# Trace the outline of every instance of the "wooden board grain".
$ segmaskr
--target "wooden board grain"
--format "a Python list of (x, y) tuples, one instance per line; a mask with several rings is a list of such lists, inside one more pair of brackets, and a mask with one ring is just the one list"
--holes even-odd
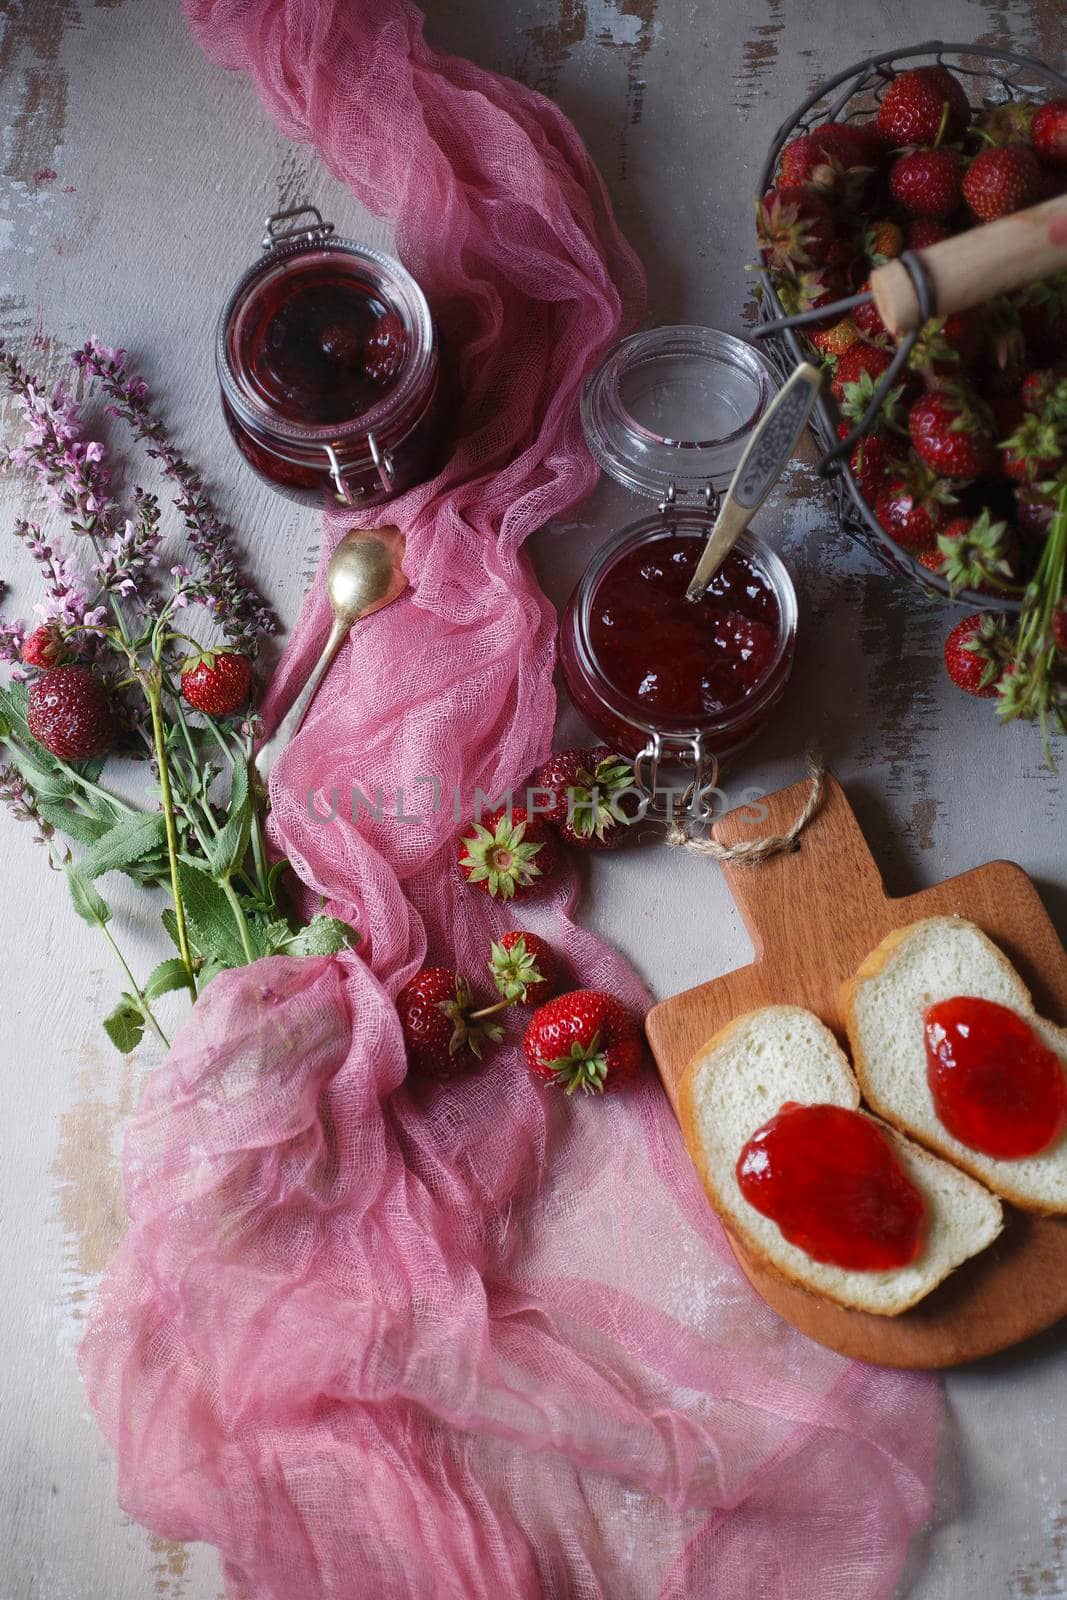
[[(818, 815), (801, 837), (799, 849), (754, 866), (726, 865), (723, 869), (755, 946), (755, 962), (658, 1005), (647, 1018), (647, 1032), (665, 1084), (677, 1110), (676, 1089), (688, 1061), (711, 1035), (739, 1014), (770, 1004), (791, 1003), (811, 1008), (845, 1043), (838, 1008), (839, 986), (890, 931), (927, 916), (958, 914), (974, 922), (1005, 951), (1030, 987), (1040, 1010), (1057, 1022), (1067, 1022), (1067, 955), (1032, 883), (1019, 865), (995, 861), (907, 897), (890, 899), (842, 787), (830, 777)], [(740, 1264), (762, 1297), (803, 1333), (845, 1355), (888, 1366), (938, 1368), (956, 1365), (1008, 1348), (1067, 1315), (1067, 1219), (1030, 1217), (1007, 1206), (1005, 1231), (991, 1248), (969, 1261), (912, 1311), (893, 1319), (841, 1308), (783, 1280), (772, 1270), (752, 1265), (735, 1245)], [(803, 783), (766, 797), (767, 819), (754, 826), (747, 811), (730, 813), (714, 827), (715, 837), (725, 844), (786, 829), (802, 804), (808, 787)]]

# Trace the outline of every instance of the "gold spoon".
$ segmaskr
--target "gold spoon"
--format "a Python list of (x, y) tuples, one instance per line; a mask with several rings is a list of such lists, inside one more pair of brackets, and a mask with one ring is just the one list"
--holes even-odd
[(328, 669), (355, 622), (386, 607), (404, 591), (408, 583), (401, 567), (406, 544), (403, 535), (394, 526), (369, 529), (354, 529), (345, 534), (334, 551), (327, 566), (326, 585), (334, 620), (323, 650), (296, 701), (270, 738), (261, 746), (256, 758), (256, 766), (262, 774), (299, 730)]

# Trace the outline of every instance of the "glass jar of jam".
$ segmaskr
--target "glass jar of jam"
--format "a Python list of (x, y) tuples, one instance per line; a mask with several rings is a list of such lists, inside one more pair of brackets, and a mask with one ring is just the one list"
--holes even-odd
[(638, 782), (659, 811), (662, 774), (680, 770), (695, 795), (715, 784), (720, 766), (761, 730), (786, 686), (793, 660), (797, 623), (796, 591), (780, 558), (752, 532), (743, 533), (701, 600), (689, 601), (685, 592), (715, 521), (718, 500), (773, 393), (773, 375), (758, 351), (744, 341), (712, 328), (671, 327), (638, 334), (616, 346), (590, 378), (583, 396), (583, 419), (590, 448), (605, 472), (632, 489), (658, 501), (658, 511), (626, 526), (595, 555), (566, 606), (560, 628), (560, 664), (571, 698), (598, 737), (635, 761)]
[(275, 489), (301, 502), (365, 507), (380, 504), (433, 475), (442, 463), (438, 340), (430, 308), (420, 287), (400, 263), (370, 247), (337, 237), (314, 207), (302, 207), (269, 218), (261, 256), (238, 281), (218, 319), (216, 361), (225, 419), (236, 445), (250, 466)]

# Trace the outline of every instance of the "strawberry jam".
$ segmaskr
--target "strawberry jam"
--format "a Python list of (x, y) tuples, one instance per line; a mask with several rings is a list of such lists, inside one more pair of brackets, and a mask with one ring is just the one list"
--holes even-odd
[(400, 317), (384, 305), (367, 282), (341, 264), (294, 272), (272, 286), (274, 292), (263, 295), (240, 326), (236, 360), (251, 374), (254, 396), (274, 414), (311, 427), (347, 421), (370, 410), (399, 375), (406, 350), (406, 334)]
[(925, 1013), (927, 1077), (937, 1115), (947, 1130), (967, 1147), (997, 1158), (1016, 1159), (1038, 1154), (1058, 1138), (1067, 1122), (1067, 1083), (1058, 1057), (1016, 1011), (986, 999), (956, 996), (931, 1006)]
[(656, 715), (697, 721), (730, 710), (750, 695), (767, 674), (777, 652), (780, 612), (774, 592), (750, 560), (733, 550), (700, 601), (692, 602), (684, 596), (702, 550), (698, 540), (665, 537), (648, 547), (633, 549), (607, 574), (594, 595), (589, 638), (606, 676), (625, 694)]
[(923, 1246), (925, 1208), (923, 1198), (900, 1164), (887, 1135), (867, 1117), (855, 1111), (828, 1104), (802, 1105), (787, 1101), (775, 1117), (758, 1129), (744, 1146), (735, 1170), (742, 1195), (754, 1208), (777, 1224), (784, 1238), (817, 1261), (851, 1270), (882, 1271), (905, 1266), (916, 1260)]
[(252, 468), (273, 487), (304, 502), (365, 507), (384, 502), (437, 472), (447, 452), (437, 335), (429, 305), (417, 283), (398, 262), (369, 247), (336, 238), (313, 207), (271, 218), (264, 255), (239, 279), (218, 321), (216, 357), (225, 420), (238, 449)]

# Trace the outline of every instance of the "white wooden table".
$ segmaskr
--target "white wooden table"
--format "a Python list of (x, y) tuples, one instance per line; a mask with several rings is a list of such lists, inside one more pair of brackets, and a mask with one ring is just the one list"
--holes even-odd
[[(4, 150), (0, 208), (0, 332), (51, 377), (89, 332), (130, 347), (165, 403), (179, 437), (218, 485), (220, 499), (253, 552), (256, 576), (291, 622), (313, 560), (317, 519), (262, 490), (237, 464), (216, 412), (210, 332), (222, 295), (255, 252), (266, 212), (310, 199), (346, 233), (389, 242), (306, 150), (290, 146), (269, 127), (248, 84), (207, 66), (170, 3), (144, 0), (7, 0), (0, 10)], [(111, 1456), (88, 1414), (73, 1360), (86, 1305), (123, 1229), (116, 1147), (153, 1059), (147, 1049), (124, 1061), (103, 1038), (98, 1022), (117, 986), (107, 950), (71, 916), (65, 888), (20, 828), (0, 818), (4, 1115), (0, 1135), (0, 1195), (6, 1267), (0, 1305), (0, 1600), (214, 1600), (221, 1587), (214, 1553), (154, 1540), (117, 1510)], [(1062, 64), (1067, 16), (1060, 0), (944, 0), (934, 16), (926, 0), (728, 4), (728, 0), (434, 0), (431, 37), (555, 94), (587, 138), (649, 273), (651, 318), (738, 326), (751, 233), (750, 196), (771, 131), (816, 80), (872, 51), (939, 35), (1026, 47)], [(793, 569), (802, 602), (802, 642), (787, 740), (780, 727), (746, 758), (743, 780), (769, 789), (797, 777), (805, 744), (814, 738), (847, 784), (892, 889), (901, 892), (1002, 854), (1024, 862), (1067, 933), (1062, 780), (1047, 772), (1030, 729), (996, 730), (987, 706), (958, 697), (940, 670), (946, 615), (856, 552), (838, 532), (806, 469), (797, 467), (760, 520)], [(949, 1376), (936, 1524), (915, 1546), (901, 1593), (911, 1600), (1053, 1600), (1067, 1594), (1067, 1338), (1055, 1331), (1016, 1353)], [(628, 954), (661, 996), (743, 963), (748, 942), (715, 867), (671, 855), (663, 847), (591, 864), (587, 919)], [(536, 541), (535, 557), (548, 592), (562, 600), (596, 544), (633, 509), (620, 492), (602, 487), (575, 526), (549, 528)], [(128, 897), (121, 905), (129, 944), (146, 969), (159, 945), (147, 906)], [(0, 572), (12, 585), (8, 615), (32, 609), (31, 571), (8, 540)], [(1, 485), (7, 523), (27, 506), (21, 484)], [(702, 915), (678, 919), (673, 908), (697, 899)]]

